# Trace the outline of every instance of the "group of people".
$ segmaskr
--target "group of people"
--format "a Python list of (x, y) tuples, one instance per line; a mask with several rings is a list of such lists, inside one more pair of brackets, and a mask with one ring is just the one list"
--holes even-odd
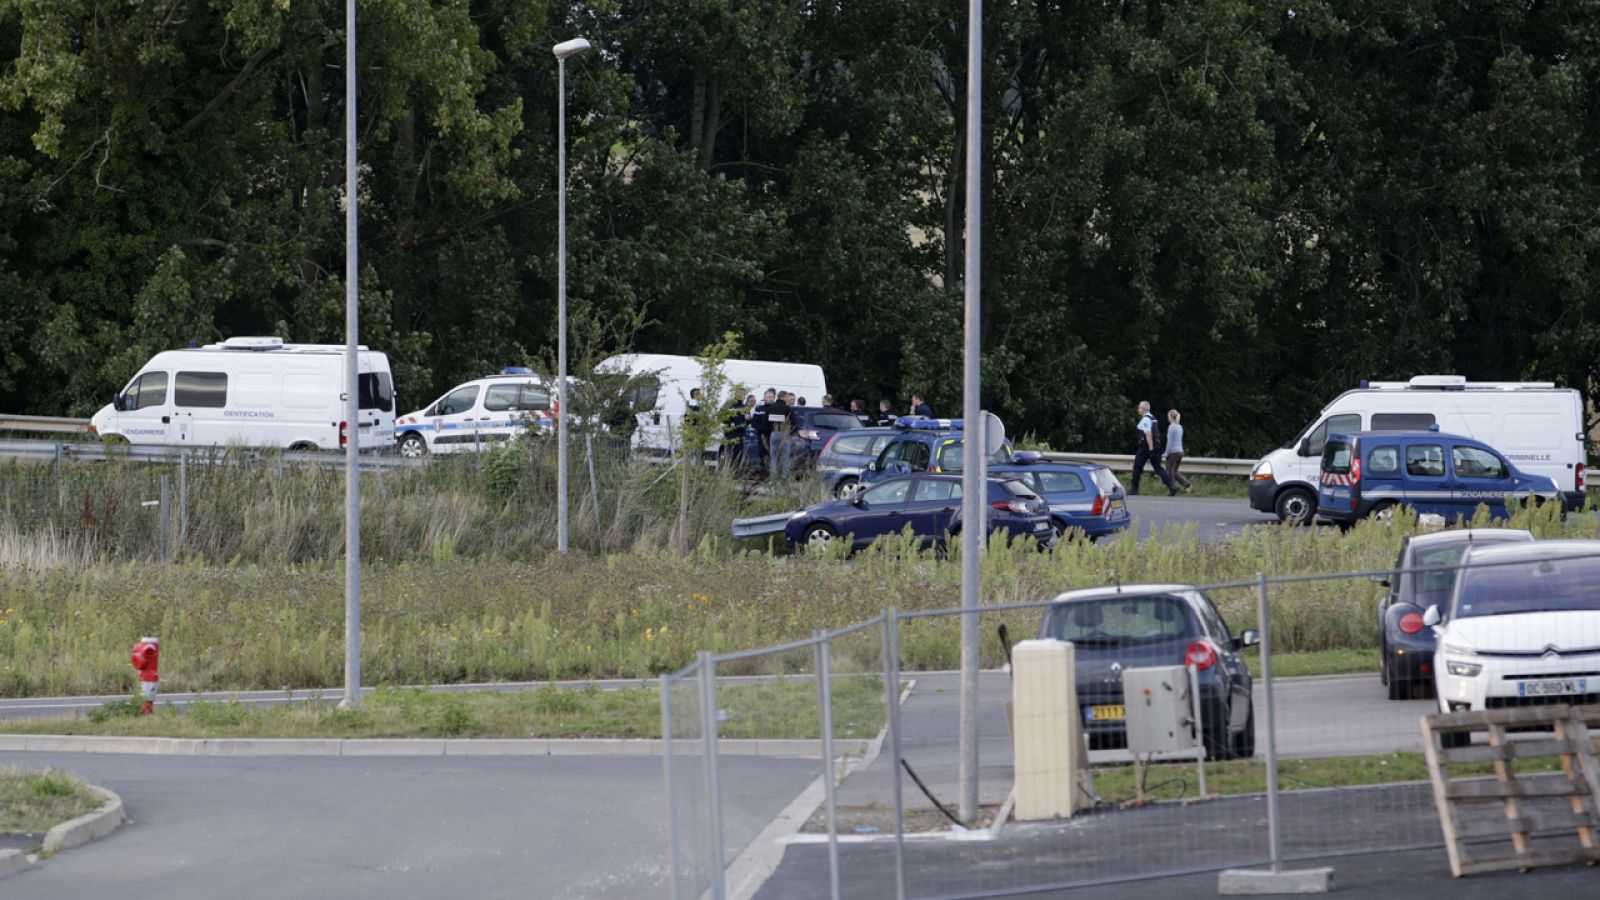
[(1130, 494), (1140, 494), (1141, 475), (1147, 463), (1167, 487), (1169, 496), (1177, 495), (1180, 485), (1185, 492), (1192, 491), (1192, 483), (1179, 472), (1184, 452), (1182, 418), (1178, 410), (1170, 409), (1167, 414), (1168, 423), (1163, 441), (1161, 430), (1151, 412), (1151, 403), (1142, 400), (1138, 405), (1137, 433)]
[[(725, 464), (763, 468), (777, 477), (788, 477), (798, 458), (803, 457), (806, 442), (795, 434), (801, 424), (796, 421), (796, 409), (807, 407), (807, 400), (791, 392), (768, 388), (759, 402), (753, 392), (734, 402), (727, 421), (722, 458)], [(848, 409), (838, 407), (832, 394), (826, 394), (820, 399), (823, 412), (854, 415), (864, 427), (891, 427), (898, 417), (889, 398), (880, 400), (876, 416), (869, 412), (862, 399), (850, 399)], [(911, 415), (933, 418), (933, 413), (922, 394), (914, 393), (911, 399)], [(690, 407), (699, 409), (699, 388), (691, 390)], [(747, 445), (745, 438), (747, 431), (752, 433), (754, 440)]]

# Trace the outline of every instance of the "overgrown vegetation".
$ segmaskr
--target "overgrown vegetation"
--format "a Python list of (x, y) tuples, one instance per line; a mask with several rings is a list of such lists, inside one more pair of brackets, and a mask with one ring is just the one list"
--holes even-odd
[[(737, 552), (708, 535), (686, 557), (635, 541), (636, 553), (601, 556), (463, 559), (459, 553), (376, 562), (363, 577), (363, 671), (370, 684), (404, 684), (604, 677), (647, 677), (685, 665), (700, 648), (722, 651), (760, 647), (869, 619), (889, 604), (908, 611), (959, 606), (959, 565), (900, 540), (887, 540), (847, 561), (829, 554), (772, 557), (765, 550)], [(343, 603), (341, 570), (334, 563), (214, 565), (194, 560), (169, 566), (113, 561), (41, 566), (0, 559), (0, 696), (123, 692), (133, 686), (126, 650), (143, 633), (161, 637), (163, 686), (168, 690), (306, 689), (336, 686), (342, 674)], [(1044, 555), (1028, 543), (991, 545), (983, 563), (987, 605), (1042, 600), (1076, 587), (1147, 581), (1210, 583), (1251, 579), (1259, 572), (1282, 575), (1382, 569), (1392, 563), (1401, 538), (1415, 523), (1402, 515), (1392, 528), (1365, 522), (1343, 535), (1333, 529), (1253, 528), (1224, 543), (1204, 544), (1190, 528), (1169, 529), (1152, 542), (1066, 543)], [(1274, 646), (1279, 653), (1373, 648), (1379, 588), (1364, 577), (1273, 586), (1270, 598)], [(937, 616), (902, 623), (902, 665), (908, 670), (953, 668), (959, 659), (955, 619)], [(1560, 522), (1553, 509), (1520, 512), (1512, 524), (1530, 526), (1540, 535), (1597, 536), (1600, 520), (1588, 514)], [(840, 671), (878, 668), (879, 638), (870, 630), (837, 641), (833, 658)], [(994, 626), (1004, 621), (1020, 637), (1037, 629), (1037, 611), (1017, 610), (983, 616), (985, 665), (1002, 661)], [(1256, 614), (1253, 588), (1219, 590), (1213, 595), (1235, 630), (1251, 626)], [(722, 675), (806, 670), (811, 656), (798, 652), (724, 665)], [(493, 534), (473, 538), (493, 545)]]
[[(331, 699), (308, 698), (292, 704), (253, 706), (226, 699), (197, 701), (179, 709), (163, 703), (152, 716), (115, 715), (0, 722), (0, 733), (237, 738), (368, 738), (391, 737), (477, 738), (659, 738), (661, 734), (661, 697), (654, 688), (574, 689), (551, 686), (531, 690), (438, 692), (419, 689), (382, 688), (365, 697), (359, 710), (340, 710)], [(725, 711), (718, 732), (724, 738), (813, 739), (819, 737), (815, 681), (805, 680), (720, 685), (717, 705)], [(831, 688), (836, 738), (874, 738), (886, 719), (881, 680), (869, 675), (836, 678)], [(678, 706), (680, 714), (692, 704)]]
[(102, 805), (102, 800), (87, 789), (87, 785), (75, 776), (55, 770), (31, 771), (15, 768), (0, 768), (0, 834), (43, 832), (61, 823), (91, 812)]

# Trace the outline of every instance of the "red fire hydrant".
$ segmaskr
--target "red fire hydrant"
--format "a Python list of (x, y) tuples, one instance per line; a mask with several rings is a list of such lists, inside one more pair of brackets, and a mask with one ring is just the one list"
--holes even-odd
[(132, 665), (139, 673), (141, 693), (144, 699), (142, 714), (153, 714), (153, 704), (158, 692), (159, 678), (158, 670), (159, 656), (159, 640), (154, 637), (144, 637), (132, 647), (131, 659)]

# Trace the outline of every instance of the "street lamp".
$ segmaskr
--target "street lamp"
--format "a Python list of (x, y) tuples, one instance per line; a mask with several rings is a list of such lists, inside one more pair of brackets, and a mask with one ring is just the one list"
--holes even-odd
[(346, 273), (345, 428), (346, 523), (345, 600), (345, 686), (340, 708), (357, 710), (360, 706), (360, 596), (359, 417), (358, 310), (359, 306), (357, 132), (356, 0), (346, 0), (345, 112)]
[(566, 157), (565, 134), (565, 63), (567, 59), (590, 49), (590, 43), (580, 37), (554, 45), (552, 50), (558, 62), (558, 392), (558, 551), (564, 556), (569, 550), (568, 477), (568, 399), (566, 297), (567, 291), (566, 260)]

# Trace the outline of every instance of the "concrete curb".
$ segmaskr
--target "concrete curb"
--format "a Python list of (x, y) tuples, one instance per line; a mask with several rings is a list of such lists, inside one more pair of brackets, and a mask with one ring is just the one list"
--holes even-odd
[(101, 787), (90, 785), (89, 790), (103, 798), (105, 802), (100, 809), (57, 825), (47, 832), (41, 848), (43, 854), (52, 855), (81, 845), (105, 836), (117, 829), (125, 820), (123, 802), (117, 794)]
[(1226, 870), (1219, 873), (1218, 894), (1224, 896), (1253, 895), (1290, 895), (1326, 893), (1330, 890), (1333, 870), (1327, 867), (1276, 871), (1247, 869), (1243, 870)]
[(32, 860), (24, 851), (17, 849), (5, 849), (0, 851), (0, 878), (27, 870), (32, 864)]
[[(0, 735), (0, 752), (39, 752), (203, 756), (306, 756), (335, 757), (410, 756), (419, 757), (456, 756), (662, 756), (662, 741), (655, 739), (210, 739), (49, 735)], [(813, 739), (723, 739), (718, 743), (721, 755), (820, 759), (820, 741)], [(835, 740), (835, 749), (840, 755), (859, 756), (867, 752), (872, 740)]]

